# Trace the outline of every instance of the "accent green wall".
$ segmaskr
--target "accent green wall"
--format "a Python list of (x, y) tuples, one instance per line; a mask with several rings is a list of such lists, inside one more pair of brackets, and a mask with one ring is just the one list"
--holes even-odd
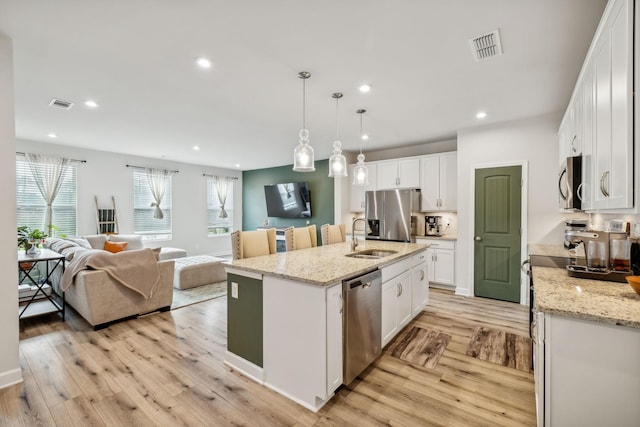
[[(279, 167), (246, 171), (243, 172), (243, 230), (253, 230), (262, 225), (267, 217), (264, 186), (274, 184), (290, 182), (307, 182), (310, 188), (312, 217), (308, 219), (311, 224), (316, 224), (319, 244), (321, 240), (319, 234), (321, 224), (334, 224), (334, 178), (328, 178), (328, 160), (315, 161), (315, 171), (306, 173), (294, 172), (291, 165)], [(294, 226), (298, 227), (306, 225), (307, 218), (269, 218), (269, 224), (276, 227)]]

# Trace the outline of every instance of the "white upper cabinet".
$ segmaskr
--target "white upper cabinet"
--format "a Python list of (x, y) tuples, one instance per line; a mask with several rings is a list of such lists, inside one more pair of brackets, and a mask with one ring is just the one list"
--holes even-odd
[(409, 158), (405, 159), (383, 161), (377, 162), (377, 189), (382, 190), (386, 189), (405, 188), (418, 188), (420, 185), (420, 160), (417, 158)]
[(457, 209), (457, 156), (455, 152), (426, 156), (421, 159), (420, 168), (421, 211), (449, 210), (454, 211)]
[(604, 211), (634, 208), (633, 201), (634, 186), (633, 175), (634, 157), (633, 142), (633, 2), (629, 0), (611, 0), (608, 4), (583, 67), (570, 104), (567, 109), (559, 131), (559, 146), (560, 162), (564, 157), (582, 154), (583, 181), (578, 194), (582, 201), (582, 210)]

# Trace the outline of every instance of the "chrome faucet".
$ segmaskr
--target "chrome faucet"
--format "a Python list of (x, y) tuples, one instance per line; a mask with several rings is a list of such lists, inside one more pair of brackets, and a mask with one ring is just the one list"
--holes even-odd
[(358, 244), (357, 240), (355, 236), (355, 226), (356, 222), (360, 220), (363, 221), (364, 226), (365, 230), (365, 235), (366, 233), (366, 222), (365, 218), (360, 217), (360, 218), (357, 217), (353, 219), (352, 224), (352, 234), (351, 249), (352, 253), (357, 248)]

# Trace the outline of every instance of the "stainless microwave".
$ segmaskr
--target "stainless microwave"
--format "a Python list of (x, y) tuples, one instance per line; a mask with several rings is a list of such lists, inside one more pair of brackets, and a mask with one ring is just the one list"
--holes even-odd
[(582, 181), (582, 156), (572, 156), (565, 159), (560, 169), (558, 181), (559, 201), (560, 209), (581, 210), (581, 199), (579, 193)]

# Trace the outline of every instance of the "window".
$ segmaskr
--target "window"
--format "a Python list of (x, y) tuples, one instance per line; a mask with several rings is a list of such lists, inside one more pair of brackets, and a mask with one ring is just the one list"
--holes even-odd
[(151, 204), (155, 201), (148, 183), (146, 172), (142, 170), (133, 170), (133, 196), (134, 218), (134, 233), (142, 235), (144, 240), (160, 240), (171, 239), (172, 235), (172, 177), (169, 173), (166, 178), (167, 179), (165, 193), (160, 205), (163, 215), (163, 219), (158, 219), (154, 218), (155, 207)]
[(233, 209), (234, 205), (233, 196), (233, 180), (222, 178), (221, 186), (226, 184), (227, 193), (224, 208), (227, 214), (226, 218), (220, 217), (221, 211), (221, 205), (215, 178), (207, 178), (207, 206), (208, 228), (208, 236), (212, 235), (227, 234), (233, 232)]
[[(16, 194), (17, 226), (26, 226), (43, 230), (48, 233), (48, 224), (45, 224), (46, 208), (46, 203), (39, 190), (26, 160), (16, 159)], [(52, 205), (52, 218), (51, 222), (57, 229), (54, 233), (58, 236), (62, 235), (73, 236), (77, 235), (77, 165), (69, 164), (58, 193)], [(46, 167), (39, 165), (35, 167)]]

